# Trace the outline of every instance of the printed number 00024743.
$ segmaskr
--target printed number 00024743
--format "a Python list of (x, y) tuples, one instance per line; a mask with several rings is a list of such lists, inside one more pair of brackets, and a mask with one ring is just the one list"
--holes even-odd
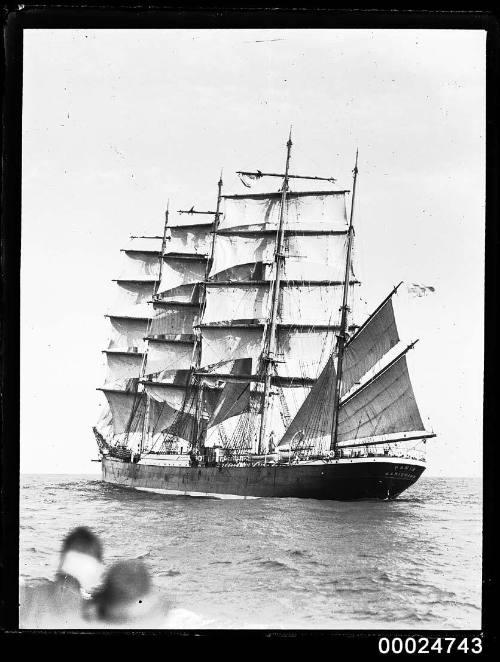
[(417, 638), (411, 637), (405, 638), (397, 637), (391, 638), (385, 637), (381, 637), (378, 642), (378, 646), (380, 654), (425, 654), (430, 652), (448, 654), (454, 651), (465, 653), (480, 654), (482, 651), (482, 639), (479, 637), (473, 637), (472, 639), (451, 637), (438, 637), (433, 640), (426, 637), (421, 637)]

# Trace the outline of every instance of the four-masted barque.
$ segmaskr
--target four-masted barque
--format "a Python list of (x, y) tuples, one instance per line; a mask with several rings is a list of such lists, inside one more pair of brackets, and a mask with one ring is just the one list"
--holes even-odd
[[(393, 307), (397, 286), (360, 326), (354, 323), (351, 312), (359, 287), (353, 266), (354, 214), (357, 162), (354, 168), (352, 191), (336, 188), (336, 179), (290, 174), (292, 140), (288, 140), (284, 173), (239, 172), (242, 181), (267, 177), (282, 179), (278, 192), (223, 195), (221, 174), (215, 211), (180, 210), (174, 223), (167, 208), (162, 236), (133, 236), (124, 251), (126, 270), (116, 282), (120, 297), (108, 316), (113, 331), (106, 351), (107, 375), (102, 391), (108, 404), (95, 429), (104, 482), (163, 493), (227, 498), (286, 497), (329, 499), (394, 498), (418, 479), (425, 467), (425, 440), (435, 435), (425, 431), (409, 377), (406, 354), (415, 343), (401, 348)], [(323, 181), (322, 191), (292, 191), (291, 182)]]

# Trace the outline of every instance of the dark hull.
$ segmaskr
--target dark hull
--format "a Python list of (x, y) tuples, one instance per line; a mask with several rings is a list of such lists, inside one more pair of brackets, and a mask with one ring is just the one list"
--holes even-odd
[(141, 465), (105, 457), (102, 461), (102, 475), (104, 481), (122, 486), (174, 494), (189, 494), (195, 496), (212, 496), (222, 498), (285, 497), (342, 500), (395, 498), (419, 478), (425, 467), (420, 463), (404, 459), (371, 459), (312, 465), (279, 465), (248, 467), (182, 467)]

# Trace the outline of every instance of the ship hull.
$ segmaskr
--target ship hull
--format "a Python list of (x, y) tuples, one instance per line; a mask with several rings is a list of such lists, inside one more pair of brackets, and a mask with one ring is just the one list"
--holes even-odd
[(251, 467), (178, 467), (165, 465), (132, 463), (105, 456), (102, 460), (102, 477), (105, 482), (135, 489), (167, 494), (222, 498), (306, 498), (335, 500), (394, 499), (418, 479), (425, 469), (424, 462), (405, 458), (361, 458), (313, 464), (255, 466)]

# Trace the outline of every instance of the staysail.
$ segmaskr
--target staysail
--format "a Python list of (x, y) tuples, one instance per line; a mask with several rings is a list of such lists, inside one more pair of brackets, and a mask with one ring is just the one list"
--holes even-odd
[(395, 321), (392, 298), (389, 298), (367, 321), (347, 344), (345, 349), (342, 378), (342, 386), (341, 393), (345, 394), (393, 347), (400, 341)]
[[(298, 438), (311, 443), (318, 452), (333, 448), (335, 444), (355, 440), (365, 440), (395, 433), (413, 432), (427, 436), (415, 398), (409, 375), (405, 353), (414, 346), (410, 345), (395, 358), (389, 360), (390, 353), (399, 341), (392, 303), (393, 292), (377, 309), (346, 345), (345, 351), (341, 392), (347, 394), (339, 401), (337, 433), (334, 429), (335, 400), (334, 395), (337, 377), (332, 354), (318, 380), (311, 390), (302, 407), (279, 442), (279, 446), (289, 446)], [(378, 365), (382, 366), (372, 377), (369, 372)]]
[(416, 431), (424, 431), (424, 426), (420, 415), (411, 384), (405, 355), (400, 358), (341, 403), (339, 411), (338, 442), (399, 432)]
[(279, 442), (279, 446), (289, 446), (293, 448), (308, 448), (313, 446), (319, 452), (329, 449), (333, 417), (333, 403), (336, 374), (333, 356), (331, 354), (321, 374), (305, 399), (293, 420)]

